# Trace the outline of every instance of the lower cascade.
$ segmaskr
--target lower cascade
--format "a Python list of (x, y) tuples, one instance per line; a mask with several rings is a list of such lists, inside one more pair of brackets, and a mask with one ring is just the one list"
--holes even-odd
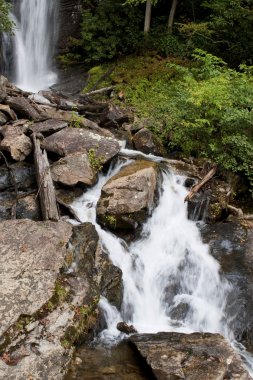
[(101, 176), (96, 186), (89, 190), (71, 205), (81, 221), (95, 224), (103, 245), (107, 250), (114, 265), (118, 266), (122, 271), (123, 275), (124, 295), (121, 310), (117, 310), (115, 306), (110, 305), (106, 298), (101, 297), (100, 306), (103, 311), (108, 327), (100, 333), (99, 340), (107, 344), (114, 344), (122, 340), (122, 335), (116, 326), (121, 320), (132, 326), (140, 333), (175, 332), (187, 333), (198, 332), (218, 333), (228, 339), (246, 361), (252, 376), (253, 359), (240, 344), (236, 343), (232, 328), (236, 315), (236, 311), (231, 313), (230, 304), (235, 302), (236, 293), (229, 281), (220, 272), (220, 265), (209, 253), (209, 247), (202, 242), (200, 232), (196, 222), (189, 220), (187, 216), (187, 207), (184, 201), (187, 191), (183, 184), (185, 178), (165, 169), (163, 175), (158, 206), (153, 210), (152, 215), (143, 227), (140, 238), (128, 245), (122, 240), (110, 232), (104, 230), (96, 222), (96, 205), (100, 195), (102, 187), (110, 177), (118, 172), (127, 163), (119, 165), (110, 171), (107, 176)]
[(57, 76), (53, 69), (52, 59), (54, 51), (55, 44), (57, 37), (57, 16), (58, 6), (57, 1), (43, 0), (19, 0), (13, 2), (13, 13), (11, 17), (15, 24), (14, 36), (4, 34), (3, 41), (3, 48), (4, 68), (7, 73), (13, 80), (17, 86), (24, 90), (28, 91), (37, 92), (38, 90), (45, 89), (56, 82)]

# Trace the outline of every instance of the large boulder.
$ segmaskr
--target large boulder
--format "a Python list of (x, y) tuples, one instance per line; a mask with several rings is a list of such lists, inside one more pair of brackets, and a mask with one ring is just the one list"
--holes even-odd
[(53, 294), (55, 282), (60, 268), (64, 265), (65, 245), (69, 240), (71, 232), (71, 226), (63, 222), (56, 223), (50, 222), (35, 222), (27, 220), (17, 220), (15, 221), (6, 221), (1, 223), (0, 236), (0, 266), (1, 288), (0, 293), (1, 303), (0, 311), (1, 319), (0, 336), (14, 323), (18, 320), (21, 314), (32, 315), (43, 306)]
[(92, 157), (94, 164), (102, 164), (106, 162), (115, 156), (116, 156), (120, 149), (118, 141), (113, 138), (103, 136), (97, 133), (94, 133), (85, 129), (77, 128), (66, 128), (48, 137), (43, 141), (42, 146), (48, 151), (54, 152), (61, 156), (66, 156), (66, 155), (78, 152), (85, 153), (90, 157)]
[(244, 363), (238, 355), (224, 338), (218, 334), (202, 333), (185, 334), (177, 333), (160, 333), (156, 334), (140, 334), (134, 335), (129, 339), (135, 346), (141, 355), (147, 362), (152, 369), (154, 375), (157, 380), (172, 380), (176, 379), (199, 380), (207, 379), (212, 380), (230, 379), (251, 380), (250, 376), (244, 367)]
[(133, 229), (137, 227), (146, 220), (155, 204), (158, 185), (159, 173), (159, 168), (156, 163), (148, 161), (140, 160), (122, 169), (119, 173), (114, 176), (103, 186), (100, 198), (97, 205), (97, 218), (100, 223), (110, 229)]
[(64, 185), (73, 186), (79, 183), (86, 185), (93, 185), (96, 181), (97, 177), (96, 172), (93, 168), (86, 153), (75, 153), (65, 156), (67, 157), (62, 158), (56, 162), (51, 166), (51, 172), (53, 180)]

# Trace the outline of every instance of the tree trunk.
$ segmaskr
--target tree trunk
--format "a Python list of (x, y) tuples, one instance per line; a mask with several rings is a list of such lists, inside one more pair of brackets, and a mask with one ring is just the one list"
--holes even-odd
[(148, 33), (150, 30), (151, 18), (151, 14), (152, 4), (151, 0), (147, 0), (146, 3), (145, 21), (144, 24), (144, 33)]
[(173, 28), (174, 19), (177, 5), (178, 1), (179, 0), (173, 0), (172, 3), (172, 4), (169, 16), (168, 23), (168, 30), (170, 34), (172, 34)]

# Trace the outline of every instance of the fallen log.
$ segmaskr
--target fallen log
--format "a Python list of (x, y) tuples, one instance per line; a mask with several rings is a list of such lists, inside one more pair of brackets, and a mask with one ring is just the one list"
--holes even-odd
[(81, 96), (86, 97), (98, 94), (105, 92), (112, 91), (114, 87), (115, 86), (111, 86), (109, 87), (105, 87), (97, 90), (91, 91), (87, 93), (85, 93)]
[(57, 206), (56, 197), (53, 181), (51, 175), (50, 168), (48, 160), (46, 151), (41, 149), (40, 144), (40, 139), (33, 133), (34, 155), (34, 162), (35, 166), (38, 189), (38, 193), (40, 200), (41, 209), (43, 217), (43, 220), (59, 221), (59, 215)]
[(216, 172), (217, 168), (217, 166), (214, 166), (204, 177), (200, 182), (192, 187), (191, 190), (187, 196), (185, 197), (184, 202), (191, 200), (199, 191), (204, 185), (205, 184), (213, 177)]

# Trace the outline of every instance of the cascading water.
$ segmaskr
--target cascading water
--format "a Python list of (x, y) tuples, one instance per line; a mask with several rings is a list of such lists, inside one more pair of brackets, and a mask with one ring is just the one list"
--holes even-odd
[(46, 0), (19, 0), (14, 2), (13, 7), (14, 12), (11, 16), (16, 26), (14, 32), (14, 36), (4, 36), (3, 41), (4, 56), (5, 60), (4, 64), (5, 68), (11, 65), (11, 57), (13, 60), (12, 69), (14, 72), (13, 79), (16, 85), (22, 89), (34, 92), (47, 88), (57, 81), (57, 74), (52, 70), (52, 60), (57, 34), (57, 19), (58, 1)]
[[(151, 217), (144, 226), (141, 238), (128, 246), (120, 239), (111, 233), (102, 229), (96, 222), (96, 204), (100, 196), (102, 186), (110, 177), (118, 172), (123, 165), (129, 164), (129, 160), (118, 165), (105, 176), (101, 176), (97, 185), (88, 191), (71, 205), (81, 221), (94, 223), (103, 245), (107, 250), (114, 265), (120, 267), (123, 273), (124, 293), (123, 305), (120, 311), (110, 305), (106, 299), (102, 297), (100, 301), (100, 305), (104, 313), (108, 328), (100, 334), (100, 339), (107, 343), (118, 342), (122, 335), (116, 328), (118, 322), (123, 321), (133, 325), (139, 332), (144, 333), (164, 331), (174, 331), (188, 333), (196, 331), (205, 332), (220, 333), (232, 342), (248, 364), (252, 376), (253, 360), (250, 354), (246, 352), (244, 347), (234, 342), (234, 337), (232, 329), (233, 319), (237, 316), (228, 311), (227, 299), (236, 297), (232, 285), (221, 275), (219, 263), (209, 254), (209, 247), (202, 242), (200, 233), (196, 223), (187, 219), (187, 207), (184, 201), (187, 191), (183, 185), (184, 178), (174, 174), (167, 169), (163, 173), (163, 182), (161, 187), (159, 204), (153, 212)], [(123, 150), (131, 156), (134, 152)]]

